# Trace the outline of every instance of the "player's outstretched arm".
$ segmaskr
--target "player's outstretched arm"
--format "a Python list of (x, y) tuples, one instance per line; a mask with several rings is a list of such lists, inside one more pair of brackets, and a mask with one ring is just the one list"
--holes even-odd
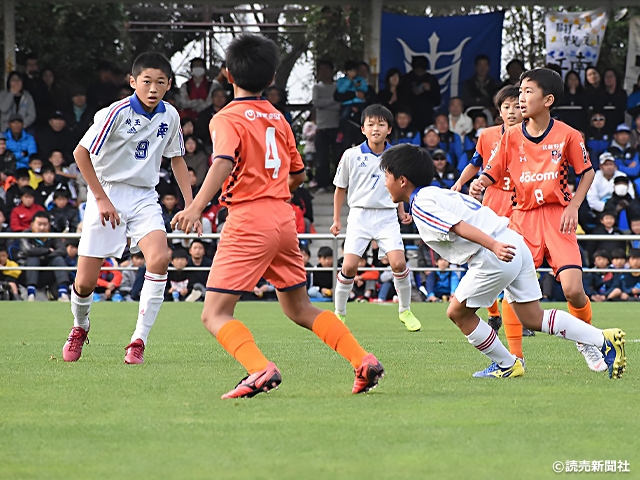
[(513, 258), (515, 254), (515, 246), (502, 243), (486, 234), (479, 229), (463, 221), (462, 220), (450, 229), (450, 231), (465, 239), (478, 244), (492, 251), (501, 261), (510, 262)]
[(191, 187), (190, 185), (187, 166), (182, 156), (181, 156), (171, 158), (171, 164), (173, 173), (185, 201), (185, 207), (190, 206), (193, 200)]
[(342, 206), (344, 202), (346, 195), (346, 188), (336, 187), (334, 194), (334, 206), (333, 223), (330, 228), (331, 233), (336, 236), (340, 233), (341, 227), (341, 214)]
[(101, 185), (98, 179), (90, 157), (89, 151), (81, 145), (78, 145), (73, 153), (76, 163), (86, 182), (88, 187), (94, 195), (99, 211), (100, 219), (103, 226), (109, 221), (115, 230), (116, 225), (120, 225), (120, 217)]
[(463, 170), (459, 178), (451, 188), (451, 190), (460, 192), (463, 186), (477, 174), (480, 169), (480, 167), (472, 165), (473, 164), (468, 164)]
[(222, 186), (224, 182), (230, 174), (233, 168), (233, 162), (229, 159), (218, 156), (213, 162), (207, 174), (200, 190), (189, 207), (175, 215), (171, 222), (172, 229), (178, 229), (186, 233), (190, 233), (191, 229), (200, 219), (201, 214), (208, 203)]

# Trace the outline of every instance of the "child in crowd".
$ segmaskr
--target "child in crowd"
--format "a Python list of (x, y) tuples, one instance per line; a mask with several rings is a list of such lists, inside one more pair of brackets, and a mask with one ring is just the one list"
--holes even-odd
[[(332, 298), (333, 292), (333, 271), (312, 271), (311, 274), (311, 284), (308, 290), (309, 298)], [(333, 250), (327, 246), (323, 246), (318, 249), (318, 264), (315, 266), (322, 268), (329, 268), (333, 267)]]
[(426, 283), (427, 296), (426, 301), (431, 302), (447, 302), (454, 293), (458, 285), (460, 278), (456, 271), (448, 271), (450, 264), (445, 258), (439, 256), (436, 262), (439, 270), (430, 272), (427, 276)]
[(35, 203), (35, 191), (30, 186), (26, 186), (21, 190), (20, 200), (20, 204), (12, 210), (10, 218), (10, 227), (13, 232), (21, 232), (26, 230), (30, 227), (33, 216), (38, 212), (44, 211), (43, 207)]
[[(635, 272), (633, 273), (629, 272), (624, 275), (622, 288), (623, 292), (622, 298), (632, 301), (640, 301), (640, 272)], [(630, 249), (628, 254), (629, 256), (628, 261), (630, 269), (640, 269), (640, 249), (636, 248)]]
[[(621, 288), (620, 275), (612, 272), (592, 272), (585, 275), (585, 291), (592, 301), (601, 302), (620, 299), (622, 291)], [(600, 269), (606, 269), (610, 268), (611, 258), (609, 251), (605, 250), (599, 250), (595, 252), (593, 257), (594, 267)]]
[(19, 292), (19, 282), (18, 280), (22, 272), (19, 268), (19, 264), (8, 258), (8, 253), (6, 247), (2, 244), (0, 244), (0, 267), (16, 267), (11, 270), (0, 270), (0, 286), (3, 290), (8, 289), (10, 296), (9, 300), (21, 300)]
[(173, 300), (175, 302), (184, 301), (192, 291), (193, 286), (190, 280), (190, 272), (183, 270), (188, 266), (189, 256), (187, 251), (181, 248), (177, 248), (173, 251), (171, 264), (175, 270), (168, 271), (168, 279), (165, 294), (165, 300), (169, 301)]

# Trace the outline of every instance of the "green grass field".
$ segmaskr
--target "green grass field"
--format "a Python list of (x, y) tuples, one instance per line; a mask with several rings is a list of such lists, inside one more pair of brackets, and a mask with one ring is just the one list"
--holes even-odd
[[(640, 376), (639, 372), (640, 304), (594, 304), (595, 326), (619, 326), (627, 332), (628, 373), (618, 382), (590, 371), (572, 343), (542, 334), (524, 340), (528, 371), (524, 378), (500, 380), (473, 379), (471, 373), (485, 367), (487, 362), (445, 317), (445, 305), (418, 304), (412, 308), (424, 326), (421, 332), (409, 334), (398, 320), (395, 306), (349, 304), (348, 324), (366, 349), (377, 354), (388, 374), (370, 395), (351, 395), (353, 372), (348, 363), (309, 333), (285, 319), (276, 303), (242, 303), (236, 313), (252, 330), (259, 346), (283, 371), (283, 382), (279, 390), (247, 400), (220, 400), (220, 395), (232, 388), (245, 373), (202, 326), (199, 320), (202, 304), (164, 304), (150, 339), (143, 366), (124, 366), (122, 357), (135, 323), (136, 304), (94, 304), (90, 340), (79, 363), (67, 364), (61, 361), (61, 349), (71, 324), (68, 303), (0, 303), (0, 479), (245, 479), (423, 479), (539, 479), (556, 477), (551, 465), (556, 461), (627, 460), (631, 474), (624, 478), (640, 478)], [(591, 479), (611, 474), (588, 473)]]

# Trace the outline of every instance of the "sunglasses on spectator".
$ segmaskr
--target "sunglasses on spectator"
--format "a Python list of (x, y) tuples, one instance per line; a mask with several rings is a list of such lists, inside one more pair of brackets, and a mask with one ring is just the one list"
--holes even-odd
[(595, 117), (591, 120), (594, 121), (603, 121), (606, 119), (603, 117)]

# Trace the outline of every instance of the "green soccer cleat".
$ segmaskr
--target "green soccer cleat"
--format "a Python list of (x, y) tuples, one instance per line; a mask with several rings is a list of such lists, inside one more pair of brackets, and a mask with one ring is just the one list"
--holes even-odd
[(472, 376), (476, 378), (510, 378), (523, 376), (525, 372), (524, 361), (518, 358), (517, 357), (515, 363), (510, 367), (505, 368), (498, 366), (495, 362), (490, 365), (485, 370), (474, 373)]
[(413, 332), (419, 331), (421, 328), (421, 323), (414, 315), (410, 310), (406, 310), (399, 314), (400, 321), (404, 324), (408, 331)]
[(617, 328), (603, 330), (603, 333), (605, 340), (602, 350), (603, 357), (608, 367), (609, 377), (612, 378), (621, 378), (625, 371), (627, 362), (625, 354), (625, 332)]
[(336, 316), (342, 323), (346, 323), (346, 314), (342, 314), (335, 312), (334, 312)]

